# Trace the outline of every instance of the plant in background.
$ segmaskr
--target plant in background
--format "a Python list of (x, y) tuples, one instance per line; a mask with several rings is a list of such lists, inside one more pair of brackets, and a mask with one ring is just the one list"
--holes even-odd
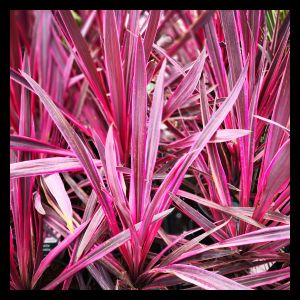
[[(11, 151), (10, 184), (10, 283), (11, 289), (80, 289), (84, 290), (95, 289), (229, 289), (238, 290), (261, 289), (289, 289), (290, 189), (290, 48), (290, 16), (288, 11), (193, 11), (144, 11), (140, 10), (100, 11), (10, 11), (10, 147)], [(50, 236), (56, 244), (45, 250)]]

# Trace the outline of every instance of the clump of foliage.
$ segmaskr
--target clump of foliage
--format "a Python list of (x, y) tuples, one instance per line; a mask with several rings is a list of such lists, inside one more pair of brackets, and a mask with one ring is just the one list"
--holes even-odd
[[(289, 289), (290, 184), (290, 16), (288, 11), (243, 10), (239, 11), (152, 11), (132, 10), (108, 11), (11, 11), (10, 26), (10, 181), (10, 203), (11, 213), (10, 236), (10, 289), (61, 289), (107, 289), (230, 289), (237, 290), (264, 289), (268, 290)], [(47, 253), (42, 249), (50, 235), (58, 243)]]

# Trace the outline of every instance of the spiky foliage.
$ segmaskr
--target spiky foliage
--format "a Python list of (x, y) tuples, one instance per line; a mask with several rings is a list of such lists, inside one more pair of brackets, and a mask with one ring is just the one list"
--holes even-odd
[[(11, 289), (236, 289), (289, 289), (290, 137), (289, 121), (290, 115), (290, 52), (289, 45), (290, 23), (289, 11), (143, 11), (12, 11), (10, 21), (10, 60), (11, 188), (10, 275)], [(43, 256), (43, 245), (47, 235), (53, 235), (60, 242), (47, 254)]]

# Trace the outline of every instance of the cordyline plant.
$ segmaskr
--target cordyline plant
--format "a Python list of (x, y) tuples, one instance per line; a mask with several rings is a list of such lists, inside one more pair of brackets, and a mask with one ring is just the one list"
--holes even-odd
[[(113, 290), (118, 289), (249, 290), (253, 289), (286, 290), (290, 288), (289, 246), (290, 232), (290, 45), (290, 16), (288, 11), (202, 11), (163, 11), (131, 10), (109, 11), (10, 11), (10, 212), (10, 289), (40, 289), (44, 290), (95, 289)], [(51, 235), (57, 243), (49, 252), (45, 251), (45, 241)]]

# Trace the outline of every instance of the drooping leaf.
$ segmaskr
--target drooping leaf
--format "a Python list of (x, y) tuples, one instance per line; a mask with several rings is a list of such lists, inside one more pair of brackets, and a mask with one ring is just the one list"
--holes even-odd
[(236, 282), (233, 280), (217, 274), (213, 272), (210, 272), (200, 268), (190, 265), (178, 264), (174, 264), (168, 266), (154, 269), (149, 272), (171, 273), (188, 282), (208, 290), (252, 290), (246, 286)]

